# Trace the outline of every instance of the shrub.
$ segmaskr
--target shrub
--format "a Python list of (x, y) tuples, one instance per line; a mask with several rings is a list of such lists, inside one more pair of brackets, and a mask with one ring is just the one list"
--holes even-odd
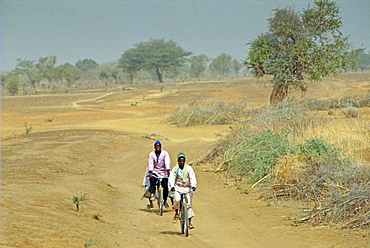
[(227, 150), (225, 154), (225, 158), (226, 164), (224, 161), (223, 163), (227, 170), (233, 169), (239, 176), (243, 177), (247, 176), (249, 182), (255, 182), (270, 173), (275, 164), (278, 157), (292, 152), (292, 148), (289, 141), (286, 133), (276, 133), (269, 131), (255, 134), (238, 141)]
[(222, 125), (235, 123), (241, 121), (245, 115), (244, 116), (243, 110), (244, 106), (243, 104), (231, 103), (224, 102), (222, 101), (205, 103), (198, 101), (192, 101), (190, 104), (176, 108), (173, 113), (168, 116), (167, 120), (173, 124), (175, 124), (180, 127), (202, 125)]
[[(346, 148), (338, 147), (339, 142), (329, 143), (328, 138), (333, 141), (332, 136), (343, 136), (340, 132), (322, 134), (318, 128), (323, 128), (321, 119), (314, 120), (310, 123), (306, 118), (303, 109), (292, 103), (283, 103), (279, 106), (272, 107), (256, 114), (255, 118), (242, 127), (233, 129), (230, 133), (222, 138), (217, 144), (203, 159), (214, 159), (218, 166), (217, 171), (226, 171), (226, 178), (232, 177), (239, 181), (245, 178), (247, 182), (255, 182), (252, 188), (258, 185), (263, 198), (275, 200), (279, 199), (299, 201), (309, 209), (302, 217), (295, 220), (295, 224), (308, 222), (315, 224), (322, 223), (339, 225), (344, 228), (370, 227), (370, 165), (356, 163), (344, 153)], [(315, 126), (313, 135), (307, 135), (307, 127)], [(348, 130), (352, 138), (356, 127), (350, 122), (352, 126)], [(309, 123), (313, 125), (305, 125)]]
[(268, 130), (277, 131), (281, 129), (289, 129), (292, 131), (296, 131), (305, 126), (308, 121), (305, 117), (305, 112), (303, 106), (297, 103), (289, 102), (281, 102), (281, 103), (268, 107), (268, 109), (263, 109), (253, 120), (252, 125), (256, 126), (260, 131), (264, 130)]
[(20, 82), (20, 80), (18, 76), (11, 76), (6, 80), (7, 84), (7, 89), (10, 95), (14, 96), (15, 95), (19, 92)]
[(346, 108), (343, 111), (344, 115), (348, 118), (358, 118), (359, 114), (358, 113), (358, 109), (354, 107), (350, 106)]

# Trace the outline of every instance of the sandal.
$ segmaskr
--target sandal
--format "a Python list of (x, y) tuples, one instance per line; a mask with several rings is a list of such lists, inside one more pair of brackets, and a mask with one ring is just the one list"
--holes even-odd
[(176, 213), (174, 217), (173, 216), (173, 221), (171, 222), (176, 223), (177, 223), (178, 217), (178, 216)]
[(193, 224), (189, 224), (189, 229), (194, 229), (194, 228)]

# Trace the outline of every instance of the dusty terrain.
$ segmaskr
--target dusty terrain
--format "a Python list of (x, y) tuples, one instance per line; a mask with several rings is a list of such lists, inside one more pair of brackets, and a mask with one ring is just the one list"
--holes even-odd
[[(181, 150), (187, 154), (188, 162), (201, 156), (217, 141), (217, 135), (228, 130), (230, 126), (202, 126), (182, 128), (163, 122), (164, 117), (176, 107), (194, 99), (245, 100), (251, 109), (267, 104), (270, 91), (269, 86), (257, 85), (253, 79), (242, 78), (227, 81), (170, 83), (151, 83), (100, 90), (16, 97), (3, 96), (2, 101), (2, 166), (0, 247), (59, 247), (68, 248), (89, 246), (114, 248), (123, 247), (343, 247), (370, 247), (370, 235), (368, 230), (344, 230), (326, 227), (293, 226), (291, 220), (299, 211), (295, 206), (270, 204), (260, 200), (253, 194), (241, 194), (233, 187), (225, 185), (219, 175), (208, 170), (210, 165), (194, 165), (198, 181), (198, 188), (194, 197), (194, 227), (187, 238), (180, 234), (180, 226), (171, 222), (173, 210), (166, 210), (163, 216), (158, 216), (158, 209), (146, 210), (147, 199), (140, 200), (143, 191), (142, 180), (147, 164), (147, 157), (157, 139), (162, 141), (164, 149), (168, 151), (174, 166), (176, 154)], [(320, 98), (345, 96), (368, 92), (370, 88), (369, 74), (353, 74), (310, 87), (307, 94)], [(89, 200), (77, 212), (71, 198), (86, 193)], [(359, 115), (365, 116), (369, 113), (364, 109)], [(26, 128), (32, 128), (29, 133), (25, 133)]]

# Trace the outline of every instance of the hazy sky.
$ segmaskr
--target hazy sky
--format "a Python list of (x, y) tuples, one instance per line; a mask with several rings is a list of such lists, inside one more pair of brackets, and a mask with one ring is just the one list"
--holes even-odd
[[(99, 63), (117, 61), (122, 53), (136, 43), (149, 40), (151, 38), (163, 38), (176, 41), (180, 46), (196, 55), (203, 54), (213, 58), (222, 53), (227, 53), (238, 59), (244, 59), (248, 48), (245, 44), (255, 38), (258, 34), (267, 31), (267, 20), (271, 15), (274, 8), (283, 8), (289, 6), (300, 12), (314, 0), (184, 0), (1, 0), (1, 70), (7, 70), (15, 68), (17, 58), (37, 61), (39, 57), (43, 57), (52, 55), (57, 56), (57, 65), (68, 62), (73, 64), (80, 59), (90, 58)], [(350, 43), (356, 47), (364, 46), (370, 50), (370, 0), (338, 0), (343, 24), (342, 32), (350, 37)]]

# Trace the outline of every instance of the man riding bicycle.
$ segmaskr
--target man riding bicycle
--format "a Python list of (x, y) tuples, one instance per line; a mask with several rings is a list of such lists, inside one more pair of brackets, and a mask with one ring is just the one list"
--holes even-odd
[(174, 202), (173, 207), (175, 210), (175, 214), (173, 218), (173, 223), (176, 223), (178, 219), (178, 210), (180, 206), (180, 202), (181, 198), (180, 193), (177, 191), (184, 192), (190, 192), (186, 194), (186, 200), (188, 204), (188, 208), (189, 228), (191, 229), (195, 228), (191, 222), (193, 215), (194, 217), (194, 212), (192, 206), (192, 199), (193, 193), (196, 189), (197, 185), (197, 180), (193, 168), (189, 165), (185, 163), (186, 157), (184, 153), (180, 152), (177, 156), (178, 162), (176, 166), (172, 169), (169, 180), (169, 184), (171, 188), (172, 193), (174, 197), (173, 198)]
[(168, 196), (168, 177), (170, 173), (170, 158), (168, 152), (162, 149), (162, 145), (160, 141), (156, 141), (154, 144), (154, 150), (149, 154), (148, 163), (148, 172), (150, 179), (150, 186), (149, 190), (151, 194), (150, 200), (153, 201), (156, 199), (155, 195), (158, 179), (152, 175), (154, 174), (158, 177), (164, 177), (161, 184), (163, 188), (163, 198), (165, 207), (168, 208), (168, 205), (166, 201)]

